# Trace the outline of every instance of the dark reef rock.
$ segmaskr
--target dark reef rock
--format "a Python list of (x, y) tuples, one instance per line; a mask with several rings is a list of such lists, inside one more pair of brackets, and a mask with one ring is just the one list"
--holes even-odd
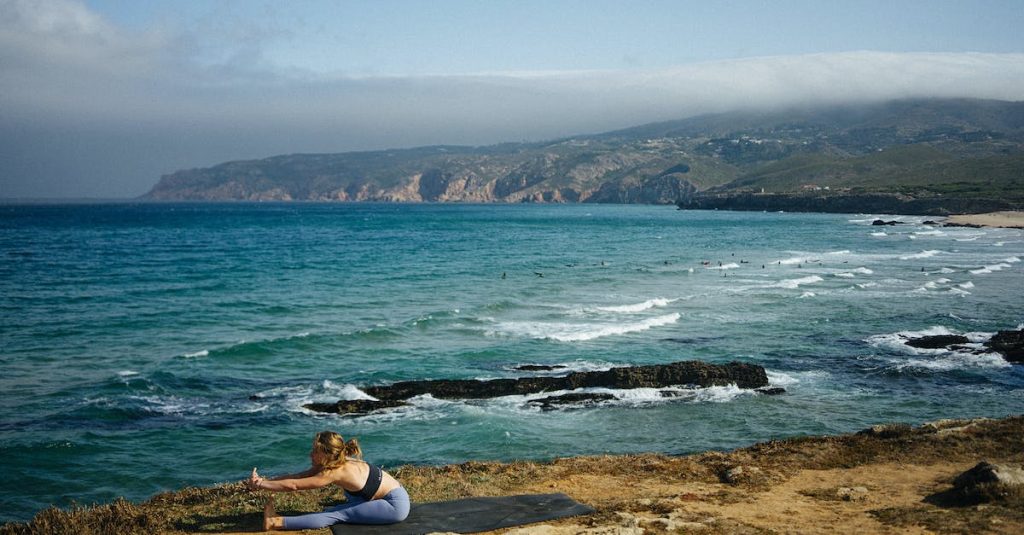
[(562, 395), (547, 397), (529, 401), (528, 404), (533, 405), (538, 405), (542, 410), (547, 411), (554, 410), (566, 405), (588, 405), (616, 399), (614, 395), (605, 393), (571, 393)]
[(904, 224), (902, 222), (894, 220), (886, 221), (879, 219), (877, 219), (872, 222), (872, 226), (892, 226), (900, 224)]
[(363, 412), (396, 405), (385, 405), (428, 393), (438, 399), (478, 399), (585, 388), (612, 388), (616, 389), (657, 388), (680, 385), (695, 385), (700, 387), (734, 385), (750, 389), (768, 386), (768, 379), (764, 368), (756, 365), (734, 362), (722, 365), (710, 364), (698, 361), (682, 361), (669, 364), (613, 368), (605, 371), (575, 372), (556, 377), (528, 377), (512, 379), (478, 380), (424, 380), (400, 382), (389, 385), (367, 387), (363, 389), (367, 394), (380, 400), (380, 402), (358, 400), (356, 406), (344, 400), (334, 404), (307, 404), (308, 409), (329, 412)]
[(568, 368), (564, 365), (536, 365), (529, 364), (517, 366), (513, 369), (520, 371), (553, 371)]
[(984, 345), (992, 350), (1002, 354), (1006, 360), (1013, 363), (1024, 364), (1024, 329), (1014, 331), (999, 331), (988, 341)]
[(407, 399), (419, 395), (428, 394), (441, 399), (474, 399), (526, 394), (554, 390), (568, 390), (599, 387), (623, 389), (638, 388), (656, 388), (675, 385), (722, 386), (735, 383), (742, 388), (755, 388), (767, 385), (767, 376), (763, 367), (735, 362), (723, 365), (715, 365), (697, 361), (683, 361), (670, 364), (613, 368), (605, 371), (575, 372), (559, 377), (531, 377), (514, 379), (478, 380), (435, 380), (399, 382), (388, 386), (369, 387), (363, 390), (369, 395), (382, 400)]
[(938, 349), (945, 348), (957, 344), (964, 344), (969, 343), (969, 339), (961, 335), (935, 335), (911, 339), (906, 342), (906, 345), (916, 348), (923, 349)]
[(754, 390), (757, 392), (764, 395), (780, 395), (786, 393), (785, 388), (779, 387), (762, 387)]

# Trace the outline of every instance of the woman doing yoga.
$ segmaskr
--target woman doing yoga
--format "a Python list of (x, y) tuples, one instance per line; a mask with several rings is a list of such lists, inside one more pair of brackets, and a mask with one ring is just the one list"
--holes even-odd
[(267, 502), (264, 513), (264, 530), (294, 530), (323, 528), (337, 523), (388, 524), (400, 522), (408, 516), (410, 509), (410, 501), (407, 492), (393, 477), (379, 467), (362, 461), (362, 450), (355, 438), (346, 442), (339, 434), (329, 431), (324, 431), (316, 434), (310, 454), (312, 466), (303, 472), (266, 479), (260, 476), (255, 468), (246, 483), (250, 489), (286, 492), (318, 488), (333, 484), (338, 485), (344, 489), (347, 499), (343, 504), (327, 508), (322, 512), (289, 517), (276, 516), (272, 498)]

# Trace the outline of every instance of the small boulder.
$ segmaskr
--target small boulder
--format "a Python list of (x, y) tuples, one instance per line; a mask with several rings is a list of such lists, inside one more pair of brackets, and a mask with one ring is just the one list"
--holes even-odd
[(734, 485), (750, 482), (759, 478), (761, 472), (760, 468), (753, 466), (738, 466), (726, 470), (721, 476), (721, 480), (726, 483)]
[(859, 435), (869, 435), (884, 439), (895, 438), (913, 433), (913, 427), (907, 424), (898, 423), (896, 424), (885, 424), (875, 425), (867, 429), (858, 432)]
[(954, 481), (954, 489), (967, 489), (987, 484), (997, 484), (1011, 486), (1019, 486), (1024, 485), (1024, 471), (1021, 467), (1002, 464), (993, 464), (983, 461), (974, 467), (959, 475)]
[(836, 492), (837, 498), (844, 501), (865, 501), (869, 493), (868, 489), (866, 487), (858, 486), (856, 487), (839, 487)]
[(779, 387), (763, 387), (755, 389), (757, 393), (770, 396), (774, 395), (778, 395), (786, 393), (785, 388)]

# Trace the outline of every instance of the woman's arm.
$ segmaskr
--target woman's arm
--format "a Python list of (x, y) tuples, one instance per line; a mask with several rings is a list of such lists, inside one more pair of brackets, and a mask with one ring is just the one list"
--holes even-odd
[(317, 474), (320, 470), (314, 466), (304, 471), (293, 474), (289, 474), (276, 476), (268, 479), (271, 481), (276, 481), (290, 479), (300, 479), (309, 477)]
[(287, 492), (319, 488), (335, 482), (333, 478), (322, 472), (306, 477), (268, 480), (259, 476), (254, 468), (252, 475), (247, 482), (250, 489), (257, 490), (261, 489), (276, 492)]

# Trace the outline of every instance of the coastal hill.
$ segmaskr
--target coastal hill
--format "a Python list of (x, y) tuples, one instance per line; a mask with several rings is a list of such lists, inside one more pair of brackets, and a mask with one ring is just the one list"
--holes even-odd
[(781, 110), (769, 112), (740, 111), (651, 124), (616, 131), (535, 143), (509, 143), (481, 147), (447, 146), (330, 154), (292, 154), (179, 171), (163, 176), (143, 200), (277, 200), (428, 202), (541, 202), (678, 203), (682, 208), (799, 209), (806, 211), (860, 211), (865, 203), (892, 203), (906, 213), (949, 213), (1021, 209), (1024, 205), (1024, 102), (959, 99), (918, 99), (869, 104)]

